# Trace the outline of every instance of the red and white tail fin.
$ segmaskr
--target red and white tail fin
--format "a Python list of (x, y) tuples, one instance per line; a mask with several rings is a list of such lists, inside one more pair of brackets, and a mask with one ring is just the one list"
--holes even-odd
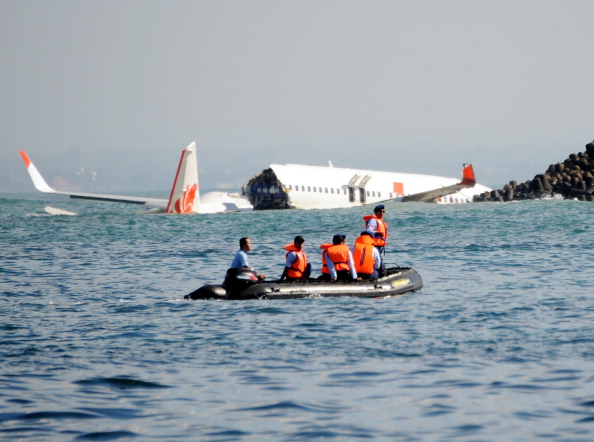
[(200, 200), (198, 180), (198, 170), (196, 148), (196, 143), (192, 142), (182, 152), (179, 164), (165, 213), (198, 213), (200, 206)]

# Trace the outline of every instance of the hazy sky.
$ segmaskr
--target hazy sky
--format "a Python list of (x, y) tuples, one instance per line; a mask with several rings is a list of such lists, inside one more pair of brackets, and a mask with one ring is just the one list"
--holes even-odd
[(169, 189), (181, 150), (192, 141), (197, 141), (201, 188), (237, 188), (269, 164), (291, 162), (366, 168), (459, 177), (462, 162), (472, 162), (481, 184), (500, 185), (512, 179), (524, 182), (594, 140), (594, 1), (511, 0), (309, 1), (59, 0), (0, 0), (0, 192), (33, 191), (17, 151), (26, 150), (50, 183), (75, 184), (89, 191)]

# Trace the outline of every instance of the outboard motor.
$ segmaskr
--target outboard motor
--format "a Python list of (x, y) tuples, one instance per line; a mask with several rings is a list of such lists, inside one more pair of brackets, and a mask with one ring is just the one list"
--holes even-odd
[(227, 293), (238, 293), (244, 290), (248, 287), (258, 282), (259, 280), (257, 274), (251, 269), (243, 267), (244, 268), (228, 268), (223, 285)]

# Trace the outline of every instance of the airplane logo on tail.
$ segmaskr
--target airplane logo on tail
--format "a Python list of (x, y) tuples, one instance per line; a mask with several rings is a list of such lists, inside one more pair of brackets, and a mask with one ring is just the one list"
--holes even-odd
[(184, 188), (184, 192), (182, 197), (176, 200), (175, 204), (175, 208), (176, 212), (180, 214), (185, 213), (191, 213), (193, 208), (195, 198), (198, 190), (198, 184), (193, 184), (192, 186), (188, 185)]

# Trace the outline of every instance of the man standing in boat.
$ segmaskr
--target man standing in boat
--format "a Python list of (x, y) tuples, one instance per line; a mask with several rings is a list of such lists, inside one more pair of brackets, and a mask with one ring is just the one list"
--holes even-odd
[(374, 244), (381, 256), (381, 262), (378, 271), (378, 275), (380, 278), (386, 275), (386, 271), (384, 259), (385, 255), (385, 248), (388, 237), (388, 227), (385, 221), (384, 222), (385, 209), (384, 205), (377, 205), (374, 209), (374, 215), (365, 215), (364, 220), (366, 223), (366, 231), (372, 235)]
[(286, 259), (286, 264), (279, 281), (283, 281), (308, 280), (311, 270), (311, 266), (308, 262), (307, 257), (303, 249), (305, 240), (302, 236), (299, 235), (294, 238), (294, 242), (285, 246), (284, 249), (287, 250)]
[[(243, 237), (239, 239), (240, 248), (233, 260), (230, 268), (246, 268), (250, 269), (247, 253), (252, 249), (251, 241), (249, 237)], [(259, 281), (265, 280), (265, 275), (261, 274), (257, 275)]]
[(346, 234), (338, 234), (333, 236), (333, 244), (325, 249), (324, 256), (330, 276), (330, 281), (345, 280), (357, 280), (357, 273), (356, 271), (352, 253), (349, 247), (345, 245)]

